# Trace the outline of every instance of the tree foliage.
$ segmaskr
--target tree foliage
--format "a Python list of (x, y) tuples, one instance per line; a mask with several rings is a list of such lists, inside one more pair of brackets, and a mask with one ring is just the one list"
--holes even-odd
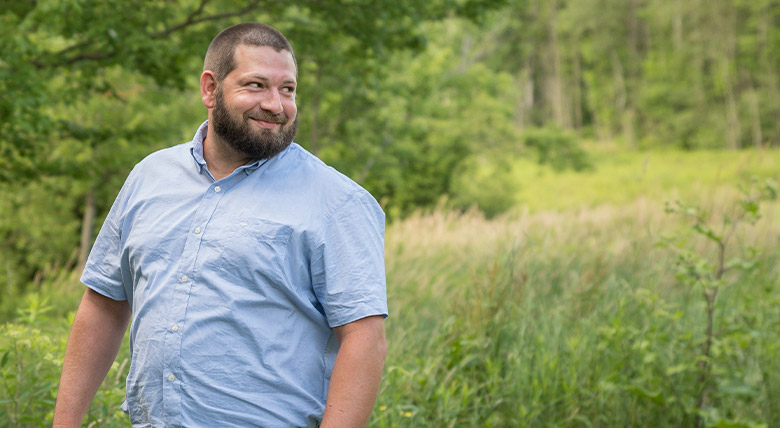
[(206, 47), (216, 33), (230, 24), (251, 20), (271, 23), (291, 39), (299, 62), (299, 143), (369, 189), (394, 219), (447, 198), (459, 208), (475, 203), (492, 215), (514, 204), (513, 186), (505, 184), (509, 157), (526, 156), (564, 168), (584, 168), (588, 161), (578, 142), (582, 138), (619, 140), (631, 147), (670, 145), (688, 148), (780, 145), (780, 84), (777, 73), (780, 36), (774, 27), (780, 15), (778, 0), (733, 0), (674, 2), (667, 0), (562, 0), (304, 1), (289, 3), (260, 0), (181, 0), (165, 2), (100, 0), (3, 1), (0, 19), (0, 143), (0, 267), (0, 275), (7, 284), (26, 283), (47, 267), (78, 264), (72, 248), (85, 247), (132, 165), (153, 150), (188, 140), (206, 113), (197, 96), (197, 81)]
[(598, 138), (618, 138), (630, 147), (668, 145), (689, 148), (727, 148), (780, 146), (780, 74), (780, 35), (777, 31), (780, 3), (776, 0), (746, 1), (742, 0), (692, 1), (650, 0), (601, 0), (575, 1), (515, 0), (491, 18), (492, 30), (482, 32), (487, 47), (485, 58), (492, 66), (514, 73), (517, 87), (522, 89), (516, 113), (522, 126), (539, 126), (552, 124)]
[[(408, 114), (384, 103), (386, 97), (412, 91), (417, 83), (414, 76), (400, 71), (427, 44), (423, 23), (462, 15), (477, 21), (502, 1), (442, 0), (427, 2), (302, 1), (294, 4), (256, 0), (182, 0), (174, 2), (71, 0), (42, 0), (19, 3), (1, 9), (0, 22), (6, 30), (0, 36), (0, 155), (0, 191), (11, 196), (0, 200), (0, 251), (7, 262), (0, 270), (9, 284), (23, 283), (48, 266), (73, 266), (72, 248), (88, 245), (96, 225), (87, 219), (97, 211), (98, 225), (131, 166), (152, 150), (186, 141), (206, 114), (197, 97), (197, 80), (208, 43), (223, 27), (250, 20), (272, 23), (293, 41), (300, 66), (299, 104), (302, 121), (298, 140), (306, 147), (361, 181), (386, 201), (387, 210), (400, 214), (418, 204), (430, 203), (446, 192), (454, 161), (439, 163), (437, 156), (450, 142), (421, 142), (429, 148), (418, 150), (411, 135), (403, 136), (380, 131), (390, 123), (384, 108), (397, 110), (389, 115)], [(416, 134), (429, 137), (434, 131), (420, 110)], [(380, 153), (390, 140), (407, 140), (406, 147)], [(384, 163), (364, 162), (366, 153), (380, 155)], [(430, 87), (427, 109), (435, 102), (437, 87)], [(451, 158), (464, 154), (465, 136), (458, 136), (460, 149)], [(445, 69), (421, 70), (431, 76)], [(418, 162), (414, 157), (425, 151), (427, 158)], [(398, 70), (390, 70), (386, 64), (395, 63)], [(393, 81), (406, 87), (392, 88)], [(79, 245), (79, 224), (83, 230)]]

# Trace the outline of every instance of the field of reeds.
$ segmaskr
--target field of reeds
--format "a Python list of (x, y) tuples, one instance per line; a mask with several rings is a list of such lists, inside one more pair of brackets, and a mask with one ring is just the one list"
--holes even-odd
[[(744, 262), (723, 274), (712, 310), (714, 324), (709, 355), (703, 354), (707, 338), (707, 292), (714, 285), (689, 282), (684, 269), (684, 248), (701, 256), (703, 273), (717, 267), (718, 245), (695, 231), (686, 215), (667, 214), (663, 203), (640, 198), (631, 204), (560, 213), (546, 212), (489, 220), (473, 212), (458, 214), (440, 211), (411, 218), (390, 228), (387, 239), (392, 315), (387, 321), (390, 350), (382, 392), (373, 421), (376, 426), (573, 426), (702, 426), (741, 427), (780, 426), (780, 270), (776, 259), (780, 233), (780, 208), (776, 203), (763, 205), (763, 218), (752, 226), (742, 223), (726, 245), (726, 258)], [(698, 201), (712, 212), (708, 219), (714, 224), (737, 205), (738, 195), (725, 190)]]
[[(730, 427), (780, 427), (780, 264), (777, 257), (780, 240), (780, 204), (775, 201), (751, 201), (734, 186), (713, 187), (678, 206), (665, 204), (665, 199), (639, 197), (628, 203), (552, 211), (522, 210), (489, 220), (475, 210), (460, 212), (443, 208), (417, 214), (389, 225), (385, 238), (390, 316), (386, 321), (389, 352), (380, 393), (370, 427), (668, 427), (691, 426)], [(49, 426), (71, 317), (82, 288), (73, 274), (63, 273), (23, 300), (16, 320), (0, 328), (0, 426)], [(126, 343), (91, 408), (86, 425), (98, 427), (128, 426), (127, 418), (119, 411), (128, 363)], [(722, 275), (718, 275), (720, 249), (725, 250)]]

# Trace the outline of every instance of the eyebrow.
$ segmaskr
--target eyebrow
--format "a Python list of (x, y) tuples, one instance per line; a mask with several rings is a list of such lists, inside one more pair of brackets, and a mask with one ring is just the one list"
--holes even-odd
[[(250, 74), (242, 77), (241, 80), (242, 82), (255, 79), (257, 80), (261, 80), (265, 82), (269, 82), (270, 80), (269, 78), (259, 74)], [(282, 80), (282, 84), (289, 84), (291, 83), (297, 85), (297, 81), (293, 79), (287, 79), (283, 81)]]

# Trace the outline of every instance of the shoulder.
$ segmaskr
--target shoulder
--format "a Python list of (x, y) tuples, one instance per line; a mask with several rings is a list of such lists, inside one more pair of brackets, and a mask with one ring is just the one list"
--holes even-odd
[(126, 182), (128, 184), (150, 180), (157, 180), (169, 178), (173, 179), (177, 175), (181, 174), (182, 170), (196, 168), (196, 163), (190, 152), (192, 146), (192, 142), (188, 142), (158, 150), (148, 155), (135, 165), (128, 176)]
[(281, 169), (291, 170), (308, 178), (317, 178), (332, 186), (337, 186), (348, 190), (361, 189), (363, 188), (348, 177), (325, 163), (317, 157), (296, 143), (292, 143), (288, 149), (283, 154), (278, 165)]
[(192, 147), (192, 142), (187, 142), (155, 151), (148, 155), (135, 165), (135, 169), (145, 170), (181, 164), (193, 159), (190, 154), (190, 150)]
[(311, 187), (313, 191), (317, 191), (333, 195), (370, 195), (364, 188), (347, 176), (328, 165), (296, 143), (292, 143), (290, 147), (285, 151), (277, 163), (270, 166), (271, 170), (277, 173), (282, 173), (293, 178), (302, 186)]
[(282, 178), (291, 198), (301, 197), (317, 205), (323, 218), (328, 218), (333, 212), (355, 204), (361, 205), (375, 216), (384, 218), (384, 214), (375, 198), (364, 188), (347, 176), (328, 165), (295, 142), (269, 165), (268, 173), (271, 177)]
[(118, 196), (118, 201), (147, 196), (148, 192), (166, 186), (170, 188), (170, 183), (181, 183), (193, 180), (198, 171), (196, 163), (190, 152), (192, 144), (188, 142), (158, 150), (148, 155), (136, 164), (127, 176)]

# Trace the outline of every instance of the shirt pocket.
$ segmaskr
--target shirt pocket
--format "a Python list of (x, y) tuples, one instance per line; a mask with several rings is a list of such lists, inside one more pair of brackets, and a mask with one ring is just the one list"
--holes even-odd
[(224, 278), (243, 283), (267, 283), (279, 285), (284, 282), (287, 275), (284, 271), (288, 245), (293, 229), (288, 225), (257, 218), (240, 219), (224, 236), (220, 243), (221, 250), (217, 259), (221, 273)]

